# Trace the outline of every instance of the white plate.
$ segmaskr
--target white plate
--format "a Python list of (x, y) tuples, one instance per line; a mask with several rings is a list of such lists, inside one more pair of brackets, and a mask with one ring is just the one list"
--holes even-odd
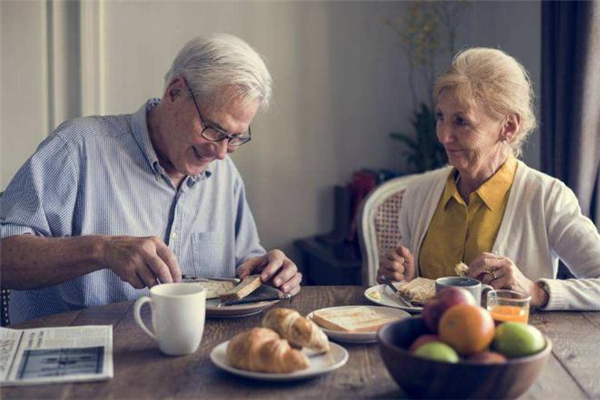
[(253, 303), (233, 305), (223, 305), (219, 299), (215, 298), (206, 301), (206, 317), (213, 317), (224, 318), (243, 317), (253, 315), (261, 312), (279, 302), (279, 300), (262, 301)]
[[(373, 343), (377, 341), (377, 332), (344, 332), (331, 330), (321, 327), (321, 328), (327, 335), (330, 339), (343, 342), (358, 343)], [(402, 310), (387, 307), (367, 306), (362, 306), (373, 310), (387, 317), (393, 317), (398, 319), (402, 319), (410, 317), (410, 314)], [(316, 311), (327, 310), (340, 310), (359, 307), (357, 306), (343, 306), (339, 307), (334, 307), (322, 309)], [(312, 319), (314, 311), (307, 315), (307, 318)]]
[(315, 355), (311, 355), (310, 350), (302, 349), (309, 358), (310, 362), (310, 366), (306, 369), (289, 373), (269, 373), (245, 371), (231, 366), (226, 355), (226, 351), (229, 341), (217, 345), (211, 352), (210, 357), (213, 363), (218, 367), (233, 374), (247, 378), (269, 381), (288, 381), (305, 379), (313, 377), (336, 370), (346, 364), (349, 356), (347, 351), (342, 347), (334, 343), (330, 343), (330, 351), (324, 354)]
[[(377, 285), (369, 288), (364, 292), (364, 296), (370, 301), (377, 304), (384, 306), (390, 307), (397, 308), (413, 313), (417, 313), (422, 311), (422, 307), (418, 306), (408, 307), (401, 303), (397, 297), (388, 286), (383, 284), (381, 285)], [(378, 293), (380, 298), (373, 297), (373, 293)], [(393, 283), (396, 287), (400, 286), (400, 283)]]

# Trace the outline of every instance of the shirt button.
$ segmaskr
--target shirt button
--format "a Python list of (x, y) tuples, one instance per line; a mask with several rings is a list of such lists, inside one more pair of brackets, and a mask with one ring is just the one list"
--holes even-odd
[(176, 238), (177, 237), (177, 233), (175, 232), (174, 231), (171, 235), (171, 238)]

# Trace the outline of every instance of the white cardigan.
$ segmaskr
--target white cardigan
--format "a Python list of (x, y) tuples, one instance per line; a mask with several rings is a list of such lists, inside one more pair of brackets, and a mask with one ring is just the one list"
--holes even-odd
[[(582, 214), (574, 193), (563, 182), (530, 168), (519, 161), (503, 219), (492, 252), (510, 258), (526, 277), (534, 281), (543, 281), (549, 290), (549, 300), (545, 310), (600, 310), (600, 235), (593, 222)], [(444, 189), (447, 178), (454, 168), (446, 167), (425, 174), (419, 179), (408, 185), (405, 193), (399, 219), (399, 226), (403, 244), (414, 254), (417, 272), (419, 276), (418, 257), (422, 242)], [(578, 279), (556, 280), (559, 258), (563, 261)]]

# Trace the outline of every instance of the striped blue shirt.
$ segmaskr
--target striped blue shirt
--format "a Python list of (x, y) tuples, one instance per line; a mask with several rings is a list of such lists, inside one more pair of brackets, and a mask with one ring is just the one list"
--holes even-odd
[[(2, 238), (23, 234), (31, 234), (46, 237), (66, 237), (92, 234), (146, 236), (156, 236), (163, 239), (174, 253), (184, 274), (212, 277), (233, 277), (237, 266), (247, 259), (266, 253), (260, 244), (254, 220), (246, 200), (242, 178), (229, 157), (212, 162), (204, 173), (197, 176), (187, 176), (177, 190), (160, 164), (147, 132), (146, 113), (161, 100), (151, 99), (133, 115), (86, 117), (63, 123), (41, 143), (37, 150), (17, 173), (0, 199), (0, 229)], [(10, 308), (11, 323), (61, 312), (126, 300), (133, 300), (148, 293), (148, 289), (137, 290), (106, 268), (58, 285), (35, 290), (11, 291)]]

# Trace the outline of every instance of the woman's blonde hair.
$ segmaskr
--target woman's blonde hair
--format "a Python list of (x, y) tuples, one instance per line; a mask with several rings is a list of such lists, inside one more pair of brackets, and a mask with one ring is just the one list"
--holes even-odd
[(459, 102), (467, 106), (480, 102), (492, 116), (501, 117), (512, 113), (520, 115), (520, 124), (519, 131), (508, 143), (514, 156), (521, 155), (523, 144), (530, 133), (537, 126), (534, 108), (534, 94), (532, 85), (526, 69), (515, 59), (503, 51), (490, 48), (472, 48), (461, 51), (455, 56), (449, 69), (435, 81), (434, 95), (436, 102), (441, 92), (445, 89), (454, 89)]

